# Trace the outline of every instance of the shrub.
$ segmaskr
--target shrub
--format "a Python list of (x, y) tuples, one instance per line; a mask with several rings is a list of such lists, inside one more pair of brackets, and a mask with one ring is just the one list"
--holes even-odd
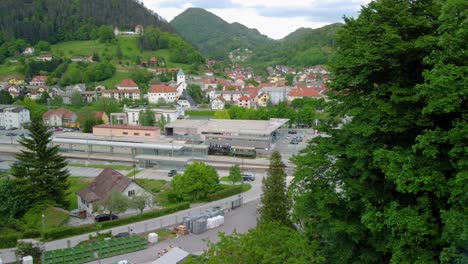
[(132, 217), (115, 220), (97, 223), (98, 224), (86, 225), (76, 227), (56, 228), (46, 232), (44, 236), (46, 240), (52, 240), (83, 234), (98, 231), (102, 229), (106, 229), (127, 224), (129, 224), (149, 219), (158, 217), (176, 212), (182, 210), (190, 208), (190, 203), (186, 202), (181, 203), (177, 204), (164, 208), (165, 209), (151, 211), (133, 216)]
[(214, 193), (210, 194), (207, 195), (206, 200), (207, 201), (213, 201), (225, 198), (231, 196), (241, 193), (242, 193), (244, 187), (241, 185), (236, 185), (234, 186), (227, 186), (224, 188)]
[(16, 234), (8, 234), (6, 235), (1, 235), (0, 238), (0, 248), (8, 248), (15, 247), (18, 239), (20, 237)]
[(26, 230), (22, 233), (21, 238), (36, 238), (41, 236), (41, 232), (39, 230), (33, 229), (28, 229)]

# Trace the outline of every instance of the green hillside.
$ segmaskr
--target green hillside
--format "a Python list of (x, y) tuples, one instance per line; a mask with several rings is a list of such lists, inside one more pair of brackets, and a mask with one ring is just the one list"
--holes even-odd
[(140, 1), (130, 0), (101, 0), (97, 1), (93, 0), (81, 0), (77, 1), (65, 0), (26, 0), (22, 1), (14, 0), (2, 0), (0, 3), (0, 31), (1, 31), (15, 38), (20, 38), (24, 39), (28, 42), (34, 44), (41, 40), (53, 43), (70, 40), (81, 40), (92, 39), (100, 25), (116, 26), (122, 29), (133, 30), (136, 25), (150, 26), (155, 26), (164, 31), (173, 32), (172, 28), (165, 20), (155, 13), (144, 6)]
[(334, 37), (339, 29), (341, 28), (342, 24), (336, 23), (316, 29), (305, 28), (301, 28), (290, 34), (284, 38), (272, 44), (259, 47), (255, 49), (253, 54), (250, 58), (249, 63), (259, 65), (268, 65), (283, 64), (293, 66), (307, 66), (327, 63), (335, 51), (334, 46)]
[[(161, 64), (150, 66), (154, 68), (181, 68), (185, 71), (193, 72), (205, 59), (192, 47), (178, 36), (165, 32), (161, 32), (167, 41), (167, 49), (147, 50), (140, 47), (140, 36), (119, 36), (111, 42), (103, 43), (97, 40), (71, 41), (63, 42), (51, 45), (50, 52), (56, 58), (51, 62), (43, 63), (35, 62), (33, 58), (20, 59), (15, 63), (7, 62), (0, 65), (0, 80), (6, 80), (13, 77), (22, 78), (27, 78), (37, 74), (47, 74), (60, 85), (66, 85), (83, 82), (103, 84), (108, 87), (113, 87), (122, 80), (128, 78), (135, 78), (136, 75), (145, 77), (141, 79), (147, 80), (151, 74), (141, 66), (141, 62), (146, 61), (155, 56)], [(94, 63), (78, 62), (72, 62), (71, 59), (77, 57), (85, 59), (90, 57), (94, 58)], [(173, 57), (190, 57), (192, 61), (181, 63)], [(101, 70), (103, 74), (99, 76)], [(120, 57), (118, 50), (120, 49)]]
[(243, 49), (247, 48), (251, 50), (259, 46), (274, 42), (265, 35), (260, 34), (257, 30), (248, 28), (238, 23), (234, 23), (230, 24), (219, 17), (201, 8), (189, 8), (174, 18), (170, 23), (177, 31), (180, 35), (199, 49), (201, 53), (210, 58), (219, 59), (226, 59), (229, 52), (239, 48)]

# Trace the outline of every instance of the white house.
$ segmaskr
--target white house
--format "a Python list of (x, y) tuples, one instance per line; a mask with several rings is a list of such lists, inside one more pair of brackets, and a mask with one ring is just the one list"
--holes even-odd
[(130, 198), (139, 195), (144, 195), (148, 197), (147, 205), (145, 209), (152, 207), (153, 201), (152, 195), (137, 183), (113, 169), (109, 168), (105, 168), (93, 181), (88, 187), (77, 192), (78, 209), (81, 215), (89, 216), (97, 213), (95, 203), (106, 199), (111, 192), (118, 192)]
[(134, 100), (140, 100), (141, 98), (140, 91), (138, 90), (103, 90), (102, 92), (102, 96), (106, 98), (112, 98), (117, 100), (118, 101), (125, 99)]
[[(183, 117), (185, 114), (184, 108), (180, 107), (175, 108), (177, 109), (161, 109), (155, 108), (151, 109), (155, 114), (155, 121), (160, 121), (163, 115), (166, 122), (176, 120), (180, 117)], [(124, 116), (119, 119), (122, 120), (122, 124), (135, 125), (139, 125), (139, 119), (140, 113), (146, 109), (145, 107), (140, 107), (130, 108), (124, 107)]]
[(21, 53), (24, 55), (31, 55), (33, 54), (35, 50), (34, 47), (28, 47)]
[(223, 97), (219, 96), (221, 97), (216, 98), (211, 101), (211, 109), (214, 110), (220, 110), (224, 109), (225, 105), (225, 101)]
[(185, 90), (187, 88), (186, 77), (182, 69), (180, 69), (177, 74), (177, 90), (178, 96), (182, 95), (182, 94)]
[(0, 105), (0, 125), (1, 127), (5, 127), (7, 129), (15, 127), (16, 128), (21, 128), (25, 125), (23, 124), (30, 122), (30, 114), (29, 110), (25, 109), (26, 108), (16, 106), (8, 105)]
[(174, 87), (163, 85), (151, 85), (151, 86), (148, 91), (148, 99), (149, 103), (155, 104), (160, 102), (160, 101), (164, 100), (165, 103), (172, 103), (176, 100), (178, 95), (178, 91)]
[(132, 80), (130, 79), (124, 79), (126, 80), (122, 80), (117, 86), (117, 89), (120, 90), (139, 90), (139, 88), (137, 84)]
[(33, 76), (29, 84), (33, 86), (40, 86), (45, 85), (48, 78), (48, 76), (43, 76), (39, 75), (37, 76)]

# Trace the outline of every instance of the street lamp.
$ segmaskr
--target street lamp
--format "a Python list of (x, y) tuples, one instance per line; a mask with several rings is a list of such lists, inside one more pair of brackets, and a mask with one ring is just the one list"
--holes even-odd
[(42, 214), (42, 234), (44, 237), (45, 233), (45, 216), (46, 215)]

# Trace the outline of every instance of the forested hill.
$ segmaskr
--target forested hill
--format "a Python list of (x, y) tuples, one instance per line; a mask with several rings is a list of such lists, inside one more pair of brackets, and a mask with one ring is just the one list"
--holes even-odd
[(178, 32), (182, 36), (188, 41), (194, 45), (205, 55), (211, 58), (218, 59), (223, 59), (227, 58), (229, 52), (239, 48), (243, 49), (247, 48), (251, 50), (259, 46), (274, 42), (273, 40), (262, 34), (257, 30), (248, 28), (238, 23), (228, 23), (219, 17), (201, 8), (189, 8), (174, 18), (170, 23)]
[(134, 0), (29, 0), (0, 0), (0, 30), (16, 38), (22, 38), (32, 43), (35, 43), (40, 40), (44, 40), (54, 43), (69, 40), (80, 40), (91, 39), (90, 34), (100, 25), (113, 25), (117, 26), (121, 29), (133, 30), (138, 23), (144, 26), (154, 25), (164, 31), (173, 32), (172, 27), (162, 18), (139, 2)]
[(327, 63), (335, 51), (334, 46), (334, 38), (338, 30), (341, 28), (342, 24), (336, 23), (316, 29), (301, 28), (293, 32), (281, 40), (277, 41), (272, 44), (259, 47), (255, 49), (253, 54), (250, 58), (251, 63), (268, 65), (277, 64), (284, 64), (292, 66), (306, 66)]

